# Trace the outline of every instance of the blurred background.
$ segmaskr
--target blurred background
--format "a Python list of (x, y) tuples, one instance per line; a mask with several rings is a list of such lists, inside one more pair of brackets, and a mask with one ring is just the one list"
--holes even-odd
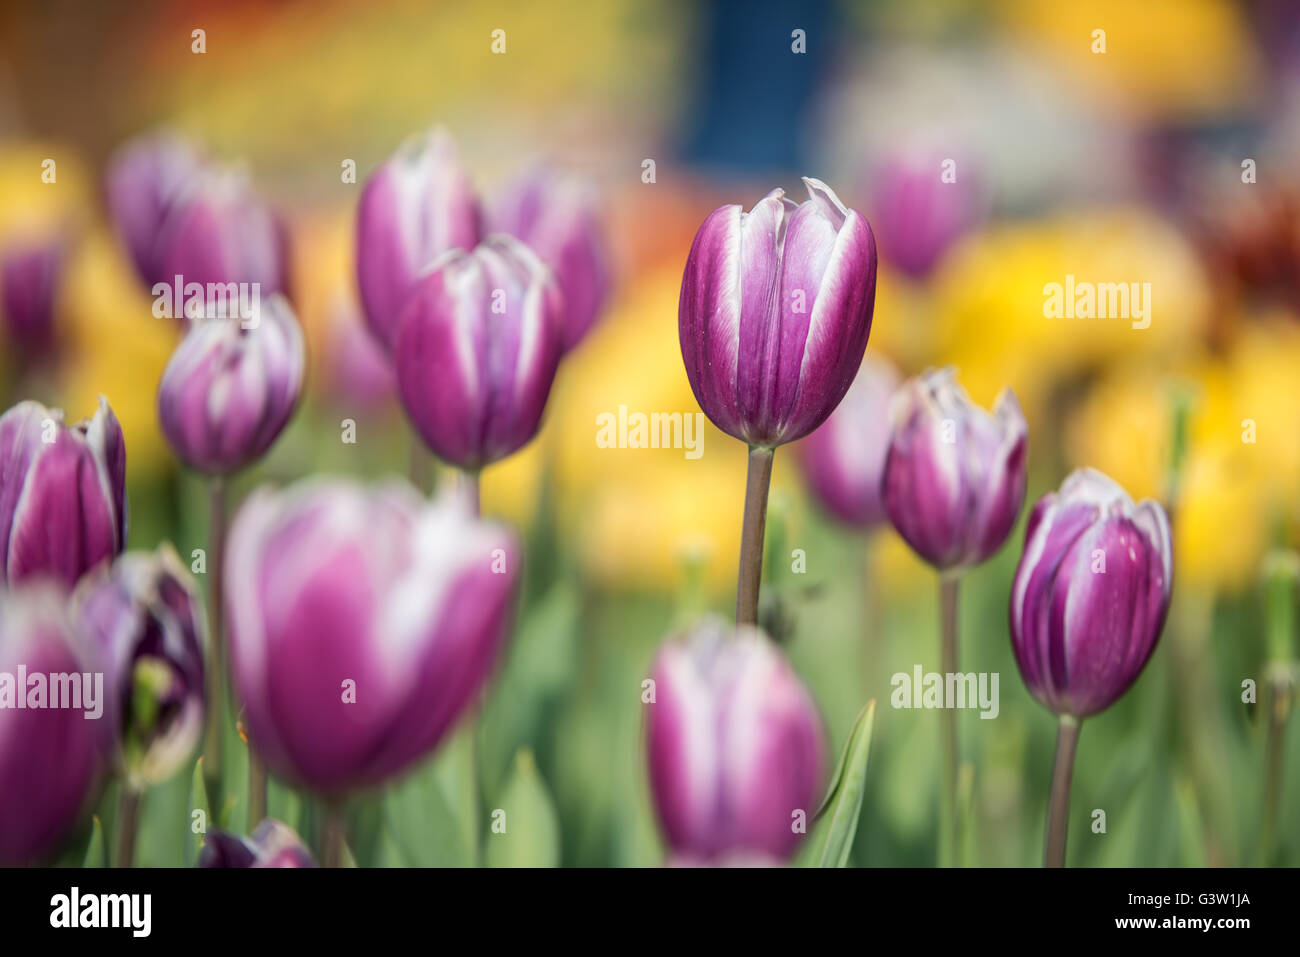
[[(384, 363), (360, 322), (355, 290), (354, 214), (364, 177), (414, 131), (445, 124), (486, 200), (524, 166), (545, 159), (578, 172), (598, 190), (617, 280), (602, 322), (561, 368), (540, 437), (484, 476), (484, 510), (518, 524), (529, 543), (528, 581), (513, 645), (486, 702), (479, 743), (489, 809), (529, 754), (559, 819), (560, 861), (575, 865), (654, 865), (664, 857), (646, 791), (640, 686), (658, 641), (704, 610), (731, 610), (745, 469), (744, 446), (709, 427), (699, 460), (675, 450), (598, 449), (595, 422), (602, 411), (697, 411), (677, 346), (677, 296), (687, 250), (699, 222), (721, 203), (750, 205), (777, 184), (800, 197), (799, 175), (820, 177), (872, 222), (883, 257), (869, 355), (887, 357), (909, 374), (948, 363), (981, 405), (1011, 385), (1030, 420), (1030, 502), (1084, 464), (1177, 508), (1174, 606), (1162, 641), (1141, 679), (1120, 703), (1084, 726), (1074, 780), (1070, 862), (1086, 865), (1300, 864), (1300, 740), (1289, 737), (1276, 847), (1259, 850), (1268, 697), (1243, 703), (1243, 681), (1260, 686), (1288, 654), (1266, 648), (1259, 580), (1268, 549), (1298, 543), (1300, 463), (1300, 4), (1192, 0), (806, 2), (387, 2), (206, 0), (109, 4), (10, 1), (0, 12), (0, 264), (40, 255), (53, 320), (37, 329), (5, 317), (0, 394), (62, 406), (74, 421), (106, 395), (126, 432), (132, 548), (171, 538), (183, 556), (204, 542), (202, 486), (175, 466), (157, 427), (154, 391), (178, 333), (158, 318), (106, 219), (101, 177), (112, 150), (139, 132), (175, 127), (221, 158), (241, 163), (291, 227), (293, 301), (308, 335), (311, 370), (305, 403), (267, 460), (241, 479), (240, 490), (323, 471), (359, 475), (406, 473), (411, 439)], [(790, 449), (776, 453), (765, 611), (821, 707), (836, 752), (866, 699), (881, 700), (854, 863), (927, 866), (935, 860), (939, 713), (886, 708), (894, 672), (938, 668), (936, 580), (887, 527), (867, 536), (840, 529), (807, 498)], [(961, 614), (963, 668), (1001, 673), (999, 719), (960, 714), (969, 864), (1037, 864), (1056, 728), (1022, 686), (1007, 639), (1007, 597), (1024, 533), (1017, 531), (998, 557), (966, 577)], [(362, 863), (458, 863), (465, 835), (431, 809), (457, 785), (440, 758), (404, 783), (406, 815), (357, 803), (353, 852)], [(1082, 281), (1151, 283), (1151, 320), (1044, 318), (1044, 286), (1070, 274)], [(188, 778), (151, 796), (137, 859), (167, 865), (186, 826)], [(952, 159), (957, 181), (940, 202), (914, 181)], [(277, 788), (270, 810), (293, 823), (310, 812)], [(357, 444), (340, 442), (342, 420), (357, 422)], [(1106, 810), (1106, 834), (1088, 829), (1095, 808)], [(807, 553), (806, 573), (790, 571), (794, 548)], [(506, 54), (490, 52), (495, 29), (505, 30)]]

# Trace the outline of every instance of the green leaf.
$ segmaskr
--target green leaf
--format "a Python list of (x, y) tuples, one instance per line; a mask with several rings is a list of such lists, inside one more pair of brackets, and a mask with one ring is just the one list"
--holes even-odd
[(423, 765), (387, 792), (383, 804), (384, 820), (391, 843), (388, 847), (390, 853), (394, 851), (405, 866), (427, 867), (466, 867), (472, 864), (471, 849), (466, 845), (458, 814), (447, 800), (435, 761), (426, 761)]
[[(207, 828), (217, 826), (212, 820), (207, 805), (206, 786), (203, 773), (203, 757), (197, 760), (192, 776), (189, 799), (190, 811), (187, 822), (187, 828), (183, 854), (185, 867), (192, 867), (197, 861), (199, 852), (204, 842)], [(195, 832), (196, 811), (201, 813), (202, 828)]]
[(107, 866), (107, 852), (102, 825), (99, 816), (94, 815), (92, 831), (83, 864), (83, 868), (103, 868)]
[(506, 786), (499, 807), (491, 812), (491, 833), (487, 836), (486, 862), (489, 867), (558, 867), (560, 857), (560, 837), (558, 817), (553, 801), (539, 772), (531, 751), (523, 749), (516, 755), (513, 773)]
[(812, 848), (805, 860), (814, 867), (843, 867), (847, 866), (861, 811), (870, 749), (876, 701), (872, 699), (861, 711), (848, 738), (826, 797), (815, 816), (817, 824), (809, 842)]

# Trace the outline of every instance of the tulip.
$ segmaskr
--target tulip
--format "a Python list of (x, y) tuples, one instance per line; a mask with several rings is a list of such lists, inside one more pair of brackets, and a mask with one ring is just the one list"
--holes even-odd
[(66, 241), (57, 235), (24, 240), (7, 247), (0, 259), (0, 315), (4, 321), (9, 345), (26, 363), (49, 358), (56, 347), (55, 306), (59, 280), (67, 257)]
[(172, 277), (165, 274), (160, 236), (173, 210), (192, 187), (204, 164), (199, 155), (187, 141), (170, 132), (139, 137), (120, 149), (110, 161), (106, 178), (107, 200), (111, 217), (141, 279), (150, 287), (160, 281), (170, 281)]
[(874, 172), (871, 208), (883, 258), (913, 279), (924, 279), (951, 245), (978, 219), (979, 205), (973, 177), (964, 169), (960, 178), (944, 180), (945, 158), (941, 153), (914, 149), (898, 151), (885, 158)]
[[(194, 181), (168, 213), (158, 237), (161, 272), (153, 287), (156, 294), (172, 286), (178, 276), (184, 287), (192, 283), (207, 285), (245, 284), (248, 288), (245, 298), (252, 299), (254, 289), (259, 302), (288, 289), (288, 237), (285, 228), (268, 207), (254, 195), (243, 172), (210, 167), (194, 173)], [(178, 319), (182, 310), (173, 306)]]
[(1064, 859), (1070, 777), (1080, 721), (1107, 708), (1133, 684), (1153, 651), (1167, 615), (1172, 585), (1171, 531), (1164, 508), (1149, 499), (1136, 505), (1122, 487), (1095, 469), (1081, 469), (1068, 476), (1058, 493), (1050, 493), (1038, 501), (1027, 523), (1025, 547), (1013, 584), (1010, 605), (1011, 642), (1021, 674), (1034, 697), (1060, 718), (1046, 846), (1046, 864), (1061, 867)]
[(75, 597), (78, 621), (86, 644), (104, 675), (108, 693), (102, 730), (105, 748), (130, 789), (141, 791), (170, 777), (193, 750), (201, 732), (205, 704), (202, 621), (195, 585), (172, 547), (166, 545), (156, 553), (128, 552), (119, 557), (112, 566), (82, 580)]
[(794, 826), (800, 811), (806, 820), (815, 813), (826, 770), (826, 746), (821, 722), (812, 699), (780, 652), (759, 630), (745, 626), (733, 631), (719, 620), (709, 620), (696, 627), (683, 641), (669, 641), (661, 647), (653, 671), (655, 697), (647, 718), (647, 746), (651, 787), (660, 824), (677, 862), (789, 859), (800, 837)]
[(52, 576), (71, 586), (86, 571), (122, 551), (126, 539), (125, 448), (121, 429), (107, 401), (101, 397), (95, 416), (70, 427), (64, 425), (64, 413), (29, 400), (18, 403), (0, 416), (0, 558), (3, 562), (3, 581), (9, 584), (34, 576)]
[(306, 351), (298, 322), (284, 297), (276, 295), (262, 306), (256, 325), (236, 318), (200, 318), (192, 320), (184, 337), (165, 368), (158, 390), (158, 409), (162, 430), (178, 459), (191, 468), (210, 475), (229, 475), (265, 455), (290, 418), (302, 390)]
[[(885, 510), (897, 531), (918, 554), (940, 572), (941, 660), (943, 674), (958, 674), (958, 586), (963, 571), (986, 560), (1004, 543), (1019, 513), (1026, 489), (1027, 426), (1013, 392), (1004, 388), (991, 415), (973, 404), (956, 381), (953, 369), (931, 370), (900, 387), (891, 404), (891, 434), (882, 478), (881, 495)], [(952, 866), (959, 842), (956, 791), (958, 748), (955, 710), (944, 711), (942, 731), (943, 755), (941, 799), (940, 862)]]
[[(456, 495), (425, 503), (406, 483), (366, 487), (338, 480), (311, 480), (280, 492), (261, 490), (250, 496), (233, 522), (226, 565), (225, 606), (229, 617), (233, 678), (251, 741), (279, 775), (322, 793), (331, 805), (352, 789), (381, 784), (433, 750), (482, 688), (507, 635), (519, 553), (514, 537), (501, 527), (475, 518)], [(325, 864), (334, 864), (336, 848), (326, 847)]]
[(472, 249), (481, 239), (481, 212), (468, 175), (461, 164), (454, 140), (444, 129), (437, 128), (406, 143), (371, 175), (359, 200), (357, 232), (357, 265), (360, 296), (369, 328), (390, 352), (394, 347), (404, 306), (418, 275), (443, 254), (453, 249)]
[(808, 435), (828, 417), (848, 390), (860, 366), (870, 330), (875, 293), (876, 251), (871, 229), (861, 214), (845, 208), (830, 188), (818, 180), (804, 178), (810, 199), (798, 206), (776, 188), (746, 214), (738, 205), (720, 207), (705, 220), (694, 240), (684, 271), (679, 307), (679, 337), (688, 380), (703, 411), (718, 428), (751, 446), (737, 592), (737, 623), (756, 623), (766, 505), (774, 447)]
[(528, 245), (555, 273), (564, 297), (563, 344), (565, 351), (573, 349), (595, 324), (610, 292), (610, 267), (595, 202), (584, 183), (576, 177), (558, 174), (544, 166), (530, 171), (515, 182), (495, 209), (492, 220), (494, 229), (511, 235)]
[(536, 435), (562, 351), (562, 298), (551, 273), (529, 248), (510, 236), (493, 236), (470, 252), (452, 251), (414, 287), (404, 312), (394, 352), (399, 396), (415, 428), (439, 457), (471, 473), (518, 450)]
[[(104, 705), (102, 681), (95, 696), (95, 681), (77, 648), (75, 630), (67, 615), (64, 594), (51, 582), (25, 584), (11, 590), (0, 589), (0, 867), (40, 862), (55, 850), (86, 804), (100, 766), (95, 708)], [(66, 706), (56, 707), (53, 675), (74, 677), (75, 690), (57, 679), (71, 697), (58, 699)], [(75, 694), (89, 690), (95, 701), (84, 695), (78, 702)], [(44, 690), (34, 699), (38, 676)], [(26, 674), (25, 686), (18, 684), (18, 674)], [(25, 707), (18, 708), (20, 696)]]
[(210, 831), (206, 837), (197, 864), (204, 868), (310, 868), (316, 866), (315, 861), (296, 833), (288, 826), (274, 819), (264, 819), (248, 839), (219, 830)]
[(886, 519), (879, 489), (890, 437), (889, 403), (900, 381), (897, 371), (887, 362), (868, 356), (844, 399), (823, 425), (796, 445), (805, 480), (816, 500), (836, 519), (852, 528), (868, 530)]
[(882, 483), (883, 504), (897, 531), (922, 558), (942, 572), (953, 572), (983, 562), (1003, 545), (1023, 504), (1026, 482), (1027, 426), (1013, 392), (1004, 388), (991, 415), (974, 405), (956, 381), (953, 369), (932, 370), (906, 384), (898, 393), (891, 411), (892, 431)]

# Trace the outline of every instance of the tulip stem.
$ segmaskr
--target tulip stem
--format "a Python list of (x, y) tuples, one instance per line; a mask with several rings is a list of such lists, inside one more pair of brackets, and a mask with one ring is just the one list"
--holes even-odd
[(210, 587), (208, 597), (207, 723), (205, 731), (203, 770), (209, 808), (213, 814), (219, 814), (223, 805), (222, 783), (225, 706), (224, 694), (223, 571), (226, 528), (227, 493), (225, 481), (221, 476), (210, 479), (209, 552), (207, 558)]
[(1264, 790), (1260, 829), (1259, 866), (1266, 867), (1270, 865), (1274, 853), (1277, 812), (1282, 794), (1284, 742), (1287, 721), (1290, 711), (1293, 686), (1289, 670), (1284, 666), (1274, 666), (1269, 677), (1268, 725), (1264, 774)]
[[(957, 786), (959, 757), (956, 708), (942, 708), (942, 743), (940, 847), (940, 866), (953, 867), (957, 865), (957, 851), (959, 840)], [(957, 617), (960, 579), (957, 574), (945, 573), (940, 575), (941, 631), (941, 670), (945, 676), (958, 673), (958, 621)]]
[(419, 434), (412, 429), (409, 468), (410, 480), (422, 496), (428, 496), (432, 485), (433, 461)]
[(247, 820), (248, 830), (250, 834), (267, 815), (267, 789), (268, 783), (266, 762), (250, 741), (248, 745), (249, 773), (248, 811)]
[(1044, 862), (1044, 867), (1064, 867), (1068, 824), (1068, 813), (1071, 782), (1080, 725), (1079, 719), (1069, 715), (1062, 715), (1059, 720), (1057, 746), (1052, 781), (1046, 831)]
[(134, 864), (134, 851), (136, 839), (141, 792), (124, 782), (122, 787), (116, 824), (116, 841), (114, 866), (120, 868), (131, 868)]
[(342, 800), (330, 799), (325, 802), (321, 839), (321, 865), (326, 868), (337, 868), (342, 866), (342, 856), (345, 837), (344, 805)]
[(460, 471), (460, 482), (463, 495), (473, 515), (477, 517), (481, 515), (481, 489), (480, 480), (481, 472), (477, 471)]
[(767, 504), (774, 454), (774, 449), (751, 446), (749, 452), (738, 578), (736, 620), (738, 625), (757, 625)]

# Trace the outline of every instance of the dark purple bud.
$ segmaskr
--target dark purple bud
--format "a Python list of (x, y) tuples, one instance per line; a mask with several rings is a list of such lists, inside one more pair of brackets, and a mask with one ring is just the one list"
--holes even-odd
[(1033, 696), (1054, 713), (1082, 718), (1103, 711), (1132, 685), (1152, 653), (1162, 631), (1171, 596), (1173, 570), (1170, 530), (1165, 510), (1151, 499), (1136, 505), (1122, 487), (1095, 469), (1081, 469), (1071, 474), (1056, 493), (1046, 494), (1036, 505), (1028, 521), (1024, 551), (1014, 581), (1010, 604), (1010, 628), (1013, 649), (1023, 678)]
[(688, 378), (703, 412), (723, 431), (754, 446), (771, 447), (799, 439), (819, 426), (840, 402), (856, 375), (868, 340), (875, 297), (876, 251), (871, 229), (862, 215), (843, 206), (832, 190), (818, 180), (804, 178), (810, 199), (797, 206), (776, 188), (746, 214), (738, 205), (715, 209), (697, 232), (684, 272), (679, 307), (679, 339)]
[(12, 584), (28, 577), (51, 576), (70, 586), (86, 571), (123, 550), (128, 526), (125, 490), (125, 448), (121, 428), (106, 400), (101, 397), (96, 415), (71, 427), (65, 426), (63, 412), (30, 400), (18, 403), (0, 416), (0, 558), (3, 562), (3, 581)]
[(199, 867), (210, 868), (309, 868), (317, 866), (314, 860), (294, 830), (277, 820), (268, 818), (260, 823), (250, 838), (245, 838), (215, 829), (207, 835), (197, 863)]
[(950, 368), (930, 371), (907, 382), (894, 396), (891, 412), (892, 431), (882, 482), (882, 500), (894, 528), (923, 559), (941, 571), (981, 564), (1003, 545), (1014, 524), (1025, 497), (1027, 426), (1013, 392), (1003, 389), (992, 415), (972, 403)]
[(11, 243), (0, 257), (0, 316), (4, 320), (7, 340), (25, 362), (49, 359), (57, 346), (56, 314), (55, 310), (59, 283), (67, 257), (66, 238), (60, 234), (38, 237), (31, 237)]

